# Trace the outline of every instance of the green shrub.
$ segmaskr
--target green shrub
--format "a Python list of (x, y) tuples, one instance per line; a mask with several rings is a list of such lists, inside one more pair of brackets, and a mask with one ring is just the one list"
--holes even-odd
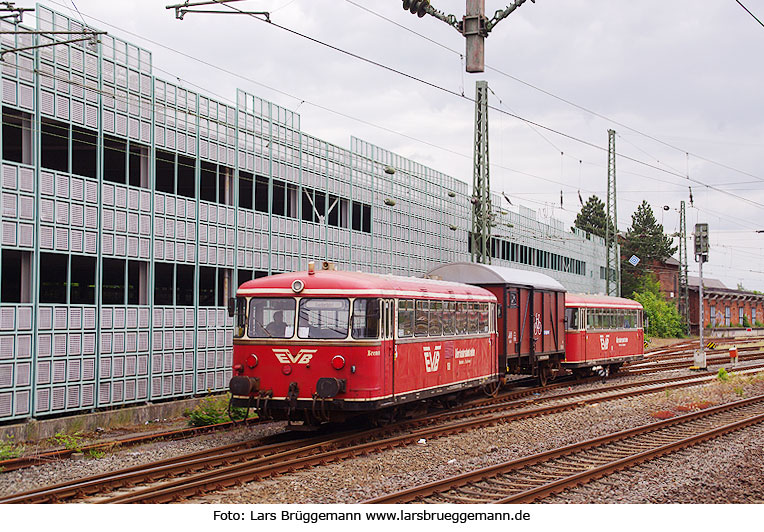
[[(228, 414), (228, 405), (230, 398), (230, 394), (225, 395), (211, 396), (204, 399), (192, 410), (188, 414), (190, 426), (205, 426), (232, 421)], [(246, 415), (246, 409), (238, 408), (232, 408), (232, 413), (234, 420), (243, 420)]]
[(103, 458), (106, 454), (106, 450), (97, 448), (92, 448), (94, 449), (89, 449), (87, 452), (87, 456), (92, 459), (98, 459)]
[(25, 446), (21, 444), (18, 444), (13, 441), (13, 436), (9, 436), (7, 440), (0, 439), (0, 460), (6, 460), (16, 458), (22, 455), (25, 450)]
[(633, 293), (633, 298), (641, 304), (645, 311), (645, 317), (649, 326), (645, 333), (651, 336), (656, 336), (660, 338), (684, 338), (684, 330), (682, 326), (682, 318), (674, 305), (665, 300), (659, 291), (657, 281), (653, 282), (647, 275), (641, 291)]
[(726, 370), (725, 368), (720, 368), (718, 371), (717, 375), (717, 379), (722, 382), (726, 382), (730, 379), (730, 375), (729, 374)]
[(66, 450), (71, 450), (75, 452), (82, 452), (81, 448), (83, 437), (79, 431), (72, 434), (57, 433), (49, 439), (52, 443), (63, 446)]

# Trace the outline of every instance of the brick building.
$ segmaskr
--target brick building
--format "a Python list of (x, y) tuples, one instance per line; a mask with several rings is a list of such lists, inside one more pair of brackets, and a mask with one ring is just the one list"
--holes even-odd
[[(757, 326), (755, 324), (764, 322), (764, 294), (749, 291), (727, 288), (720, 280), (704, 278), (704, 328), (744, 327)], [(689, 283), (690, 317), (689, 315), (691, 334), (699, 334), (699, 278), (690, 276)]]

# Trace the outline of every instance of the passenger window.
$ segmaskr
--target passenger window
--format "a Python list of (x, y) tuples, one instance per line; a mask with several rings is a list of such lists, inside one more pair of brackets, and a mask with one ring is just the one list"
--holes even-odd
[(457, 308), (456, 313), (456, 330), (457, 334), (462, 335), (467, 334), (468, 330), (468, 316), (467, 303), (461, 302), (456, 303)]
[(414, 336), (421, 337), (428, 336), (429, 326), (429, 301), (417, 300), (416, 302), (415, 321)]
[(472, 303), (469, 304), (468, 319), (468, 334), (474, 334), (478, 333), (479, 323), (479, 313), (478, 304)]
[(490, 332), (489, 331), (488, 303), (479, 304), (480, 308), (479, 319), (479, 332), (484, 333)]
[(410, 337), (413, 335), (414, 313), (414, 309), (413, 300), (398, 300), (398, 338)]
[(443, 335), (454, 335), (455, 333), (456, 306), (455, 302), (443, 302), (443, 312), (442, 316), (443, 328)]
[(429, 324), (429, 336), (440, 336), (443, 334), (442, 317), (442, 301), (430, 301)]

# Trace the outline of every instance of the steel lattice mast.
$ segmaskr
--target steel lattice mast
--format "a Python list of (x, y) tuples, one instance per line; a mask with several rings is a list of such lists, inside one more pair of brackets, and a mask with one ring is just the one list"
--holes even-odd
[(606, 258), (606, 295), (621, 296), (620, 268), (620, 254), (618, 242), (617, 217), (616, 170), (615, 131), (611, 129), (608, 132), (609, 138), (608, 161), (608, 180), (606, 214), (606, 236), (605, 240), (607, 257)]
[(682, 318), (683, 324), (686, 334), (689, 334), (689, 298), (688, 275), (688, 262), (687, 239), (686, 220), (685, 201), (680, 201), (680, 223), (679, 246), (679, 311)]
[(488, 87), (486, 81), (476, 81), (475, 110), (474, 162), (473, 179), (471, 249), (472, 262), (491, 264), (490, 244), (491, 238), (491, 217), (492, 209), (490, 193), (488, 127)]

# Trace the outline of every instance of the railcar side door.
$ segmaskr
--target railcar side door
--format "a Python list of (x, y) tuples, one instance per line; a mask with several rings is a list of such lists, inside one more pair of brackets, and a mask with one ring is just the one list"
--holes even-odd
[(394, 396), (394, 380), (395, 324), (394, 300), (386, 300), (382, 300), (381, 309), (382, 364), (383, 394)]

